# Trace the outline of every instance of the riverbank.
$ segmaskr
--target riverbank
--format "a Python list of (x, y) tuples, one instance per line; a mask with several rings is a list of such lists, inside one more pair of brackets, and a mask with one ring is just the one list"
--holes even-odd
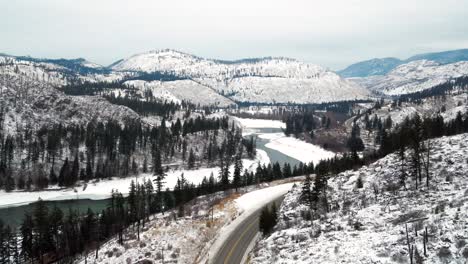
[[(109, 198), (112, 190), (116, 190), (127, 196), (130, 184), (132, 180), (136, 182), (141, 183), (149, 179), (153, 181), (154, 177), (151, 173), (137, 175), (133, 177), (121, 178), (115, 178), (85, 183), (81, 183), (81, 185), (73, 188), (67, 188), (63, 189), (53, 186), (45, 190), (28, 192), (24, 191), (14, 191), (10, 192), (0, 191), (0, 208), (19, 206), (31, 203), (36, 201), (40, 198), (48, 201), (71, 200), (87, 199), (94, 200), (100, 200)], [(168, 171), (165, 179), (165, 183), (164, 187), (172, 189), (177, 184), (177, 179), (184, 175), (185, 179), (190, 182), (196, 184), (201, 183), (204, 177), (209, 177), (212, 173), (216, 178), (219, 171), (219, 167), (213, 167), (209, 168), (201, 168), (193, 170), (172, 170)], [(255, 171), (256, 167), (259, 163), (268, 165), (270, 161), (266, 152), (262, 150), (258, 150), (255, 159), (251, 160), (247, 159), (243, 159), (243, 166), (251, 171)], [(232, 174), (234, 168), (232, 164), (230, 169)]]

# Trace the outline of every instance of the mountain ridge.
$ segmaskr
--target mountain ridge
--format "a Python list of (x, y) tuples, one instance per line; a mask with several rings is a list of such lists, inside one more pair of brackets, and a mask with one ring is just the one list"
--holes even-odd
[[(419, 60), (429, 60), (441, 63), (442, 64), (448, 64), (460, 61), (468, 61), (468, 49), (458, 49), (456, 50), (450, 50), (446, 51), (417, 54), (403, 60), (398, 58), (391, 57), (381, 58), (375, 58), (354, 63), (343, 69), (336, 72), (344, 78), (357, 77), (366, 77), (378, 75), (385, 75), (400, 65)], [(380, 62), (380, 65), (375, 63), (376, 61)]]

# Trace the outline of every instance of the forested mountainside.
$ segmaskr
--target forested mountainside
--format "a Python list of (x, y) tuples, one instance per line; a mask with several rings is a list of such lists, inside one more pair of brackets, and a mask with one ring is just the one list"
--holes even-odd
[(37, 65), (33, 62), (20, 65), (10, 62), (1, 65), (0, 70), (1, 105), (0, 110), (0, 188), (9, 191), (16, 189), (43, 189), (55, 185), (69, 187), (79, 181), (117, 177), (126, 177), (142, 171), (154, 170), (156, 163), (172, 163), (187, 167), (213, 164), (221, 156), (247, 155), (247, 151), (242, 152), (242, 139), (238, 130), (230, 124), (227, 117), (205, 117), (205, 111), (195, 111), (194, 105), (180, 104), (168, 104), (158, 101), (144, 101), (137, 105), (134, 101), (112, 97), (105, 99), (99, 96), (79, 96), (65, 95), (58, 85), (70, 81), (66, 75), (49, 65)]
[(467, 234), (467, 177), (465, 172), (467, 168), (467, 134), (438, 138), (425, 143), (430, 148), (424, 156), (421, 171), (415, 168), (413, 149), (391, 154), (369, 165), (354, 171), (350, 170), (333, 176), (326, 176), (326, 180), (320, 175), (297, 186), (287, 195), (278, 213), (278, 223), (271, 234), (261, 240), (250, 256), (251, 263), (309, 263), (313, 262), (326, 263), (396, 263), (465, 263), (468, 258)]
[(114, 70), (121, 71), (170, 72), (178, 76), (189, 78), (191, 85), (201, 85), (212, 89), (224, 96), (238, 102), (265, 103), (317, 103), (349, 100), (366, 99), (368, 94), (366, 90), (341, 78), (334, 73), (318, 66), (286, 58), (267, 58), (232, 61), (222, 61), (205, 59), (172, 50), (159, 50), (135, 55), (129, 58), (117, 62), (110, 67)]
[[(412, 101), (418, 110), (392, 122), (390, 117), (394, 107), (411, 109), (411, 103), (401, 104), (397, 101), (386, 109), (382, 109), (382, 102), (370, 109), (376, 112), (380, 111), (382, 117), (369, 120), (364, 112), (353, 124), (349, 143), (357, 143), (360, 139), (360, 125), (366, 125), (370, 131), (377, 130), (374, 147), (358, 156), (365, 146), (352, 148), (351, 160), (345, 156), (318, 164), (312, 175), (288, 194), (280, 210), (265, 208), (262, 221), (264, 235), (250, 256), (252, 263), (290, 262), (307, 263), (317, 261), (321, 263), (334, 263), (338, 261), (346, 263), (362, 262), (367, 263), (379, 262), (384, 263), (404, 262), (415, 263), (465, 263), (468, 256), (466, 244), (466, 208), (466, 176), (463, 172), (466, 168), (466, 140), (468, 129), (468, 113), (466, 107), (466, 93), (459, 90), (446, 89), (449, 93)], [(440, 105), (434, 104), (435, 99), (447, 103), (447, 107), (457, 110), (456, 114), (443, 117), (445, 110), (440, 112)], [(424, 106), (417, 108), (417, 104), (425, 104), (427, 109), (438, 110), (422, 117)], [(459, 102), (465, 105), (463, 109), (457, 109)]]
[(140, 54), (119, 61), (108, 67), (103, 67), (89, 62), (83, 59), (66, 60), (62, 59), (40, 59), (27, 57), (2, 55), (0, 59), (0, 64), (16, 72), (32, 76), (36, 79), (56, 86), (75, 85), (85, 86), (96, 83), (110, 84), (105, 88), (116, 88), (113, 92), (115, 96), (127, 96), (127, 90), (132, 88), (142, 94), (151, 91), (158, 100), (177, 102), (183, 101), (207, 106), (214, 105), (220, 107), (234, 106), (236, 102), (249, 103), (283, 104), (292, 102), (301, 104), (330, 102), (367, 99), (369, 94), (367, 90), (354, 83), (343, 79), (334, 73), (319, 66), (286, 58), (271, 58), (247, 59), (236, 61), (225, 61), (205, 59), (173, 50), (159, 50)]
[(425, 60), (434, 61), (441, 64), (448, 64), (463, 61), (468, 61), (468, 49), (461, 49), (459, 50), (454, 50), (421, 54), (415, 55), (405, 60), (401, 60), (397, 58), (376, 58), (368, 60), (355, 63), (349, 66), (344, 69), (337, 72), (340, 76), (345, 78), (356, 77), (366, 77), (378, 75), (384, 75), (391, 71), (399, 65), (419, 60)]
[(374, 92), (392, 96), (404, 95), (423, 91), (444, 83), (452, 79), (468, 75), (468, 62), (464, 61), (448, 64), (443, 64), (432, 61), (424, 60), (419, 60), (400, 65), (385, 75), (373, 76), (358, 78), (351, 78), (351, 80)]

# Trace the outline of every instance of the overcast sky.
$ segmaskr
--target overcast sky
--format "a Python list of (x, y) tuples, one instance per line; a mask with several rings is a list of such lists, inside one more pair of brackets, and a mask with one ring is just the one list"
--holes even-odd
[(106, 65), (133, 54), (155, 49), (172, 48), (204, 57), (223, 59), (236, 59), (248, 57), (285, 56), (321, 65), (336, 70), (363, 59), (393, 56), (403, 58), (419, 53), (464, 48), (468, 48), (468, 1), (460, 0), (262, 0), (88, 0), (0, 0), (0, 52), (16, 55), (29, 55), (34, 57), (67, 58), (83, 57), (91, 61)]

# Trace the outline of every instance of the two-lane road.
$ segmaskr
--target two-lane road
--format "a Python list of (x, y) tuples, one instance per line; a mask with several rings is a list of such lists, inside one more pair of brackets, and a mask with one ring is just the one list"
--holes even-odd
[[(240, 264), (244, 256), (247, 252), (249, 246), (258, 233), (259, 231), (259, 219), (262, 208), (260, 208), (252, 213), (244, 220), (240, 223), (226, 240), (216, 255), (211, 263), (218, 264)], [(281, 203), (284, 197), (282, 196), (274, 201), (278, 207)], [(272, 204), (273, 202), (269, 203)]]

